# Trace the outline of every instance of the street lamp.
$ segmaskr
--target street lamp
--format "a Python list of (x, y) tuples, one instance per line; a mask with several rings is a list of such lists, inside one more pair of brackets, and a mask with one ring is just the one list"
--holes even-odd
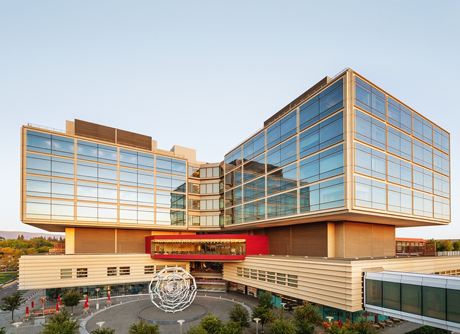
[(180, 319), (182, 320), (177, 320), (177, 321), (180, 325), (180, 334), (182, 334), (182, 326), (185, 321), (186, 320), (184, 320)]
[(330, 321), (328, 322), (331, 323), (331, 320), (335, 317), (331, 316), (327, 316), (326, 318)]
[(16, 334), (18, 333), (18, 327), (23, 323), (21, 322), (18, 322), (11, 324), (16, 327)]
[(281, 302), (282, 310), (282, 317), (284, 317), (284, 309), (286, 304), (284, 301), (282, 304)]
[(102, 321), (100, 322), (98, 322), (95, 324), (99, 326), (99, 328), (102, 328), (102, 325), (106, 322)]
[(253, 319), (256, 323), (256, 334), (258, 334), (258, 324), (261, 319), (259, 318), (253, 318)]
[(98, 293), (100, 289), (101, 288), (97, 288), (95, 289), (97, 296), (97, 301), (96, 308), (98, 311), (99, 307), (98, 298)]

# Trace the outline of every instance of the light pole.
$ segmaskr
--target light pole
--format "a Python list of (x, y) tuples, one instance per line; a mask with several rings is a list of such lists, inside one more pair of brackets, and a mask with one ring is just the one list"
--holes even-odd
[(98, 322), (95, 324), (99, 326), (99, 328), (102, 328), (102, 325), (106, 322), (102, 321), (100, 322)]
[(182, 320), (177, 320), (177, 321), (180, 325), (180, 334), (182, 334), (182, 326), (185, 321), (186, 320), (184, 320), (180, 319)]
[(253, 319), (256, 323), (256, 334), (258, 334), (258, 324), (261, 319), (259, 318), (253, 318)]
[(284, 317), (284, 309), (286, 304), (284, 301), (282, 304), (281, 302), (282, 310), (282, 317)]
[(327, 316), (326, 318), (330, 321), (328, 322), (331, 323), (331, 320), (335, 317), (331, 316)]
[(101, 288), (97, 288), (95, 289), (97, 296), (97, 301), (96, 308), (98, 311), (99, 307), (98, 298), (98, 293), (100, 289)]
[(18, 322), (11, 324), (16, 327), (16, 334), (18, 333), (18, 327), (23, 323), (21, 322)]

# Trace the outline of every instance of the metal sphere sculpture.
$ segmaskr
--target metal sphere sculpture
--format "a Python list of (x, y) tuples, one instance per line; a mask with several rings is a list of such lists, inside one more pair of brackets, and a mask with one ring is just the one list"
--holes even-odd
[(149, 292), (152, 303), (160, 309), (166, 312), (173, 313), (182, 311), (191, 305), (196, 295), (197, 289), (194, 277), (181, 267), (168, 267), (155, 274), (149, 286)]

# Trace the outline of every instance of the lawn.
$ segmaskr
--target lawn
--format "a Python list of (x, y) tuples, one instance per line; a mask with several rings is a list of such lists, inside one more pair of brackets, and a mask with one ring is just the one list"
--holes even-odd
[(2, 284), (8, 281), (17, 277), (18, 276), (17, 273), (0, 273), (0, 284)]

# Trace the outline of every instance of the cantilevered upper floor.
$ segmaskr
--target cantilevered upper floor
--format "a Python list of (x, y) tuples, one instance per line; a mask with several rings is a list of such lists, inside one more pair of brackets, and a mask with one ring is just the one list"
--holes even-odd
[(225, 155), (224, 175), (225, 229), (244, 229), (308, 223), (323, 221), (344, 221), (390, 225), (399, 227), (448, 224), (450, 220), (450, 167), (449, 134), (445, 131), (397, 99), (349, 68), (333, 78), (326, 77), (266, 121), (262, 129)]

